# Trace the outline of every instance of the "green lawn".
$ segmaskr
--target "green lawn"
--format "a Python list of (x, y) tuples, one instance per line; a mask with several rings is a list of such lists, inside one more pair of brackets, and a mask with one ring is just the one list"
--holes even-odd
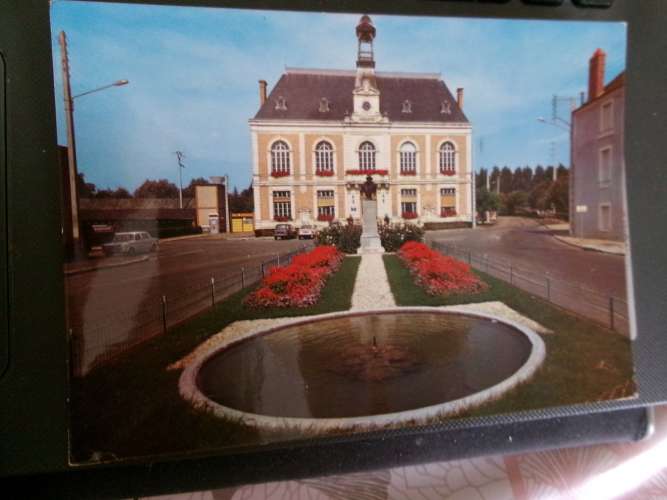
[(255, 430), (239, 424), (222, 420), (205, 412), (193, 409), (178, 393), (178, 381), (181, 371), (165, 371), (166, 367), (189, 353), (202, 342), (236, 320), (311, 315), (350, 309), (356, 275), (360, 261), (360, 257), (348, 257), (343, 260), (340, 270), (328, 280), (317, 305), (309, 308), (281, 308), (249, 310), (241, 302), (250, 289), (239, 292), (209, 311), (170, 331), (167, 335), (156, 337), (110, 363), (94, 370), (85, 377), (73, 380), (71, 387), (72, 432), (71, 437), (72, 453), (75, 461), (88, 461), (94, 455), (103, 459), (131, 457), (209, 449), (258, 442)]
[(460, 416), (475, 416), (596, 401), (609, 398), (613, 391), (617, 391), (615, 397), (619, 397), (621, 387), (628, 386), (632, 392), (633, 365), (630, 340), (593, 322), (572, 315), (528, 293), (484, 273), (475, 271), (478, 276), (489, 285), (489, 289), (479, 294), (464, 294), (441, 297), (430, 296), (414, 283), (408, 270), (395, 255), (385, 255), (384, 260), (392, 291), (398, 305), (409, 306), (433, 306), (463, 304), (472, 302), (501, 301), (511, 308), (536, 321), (554, 332), (550, 335), (543, 335), (547, 354), (545, 361), (534, 378), (518, 387), (498, 400), (469, 411)]

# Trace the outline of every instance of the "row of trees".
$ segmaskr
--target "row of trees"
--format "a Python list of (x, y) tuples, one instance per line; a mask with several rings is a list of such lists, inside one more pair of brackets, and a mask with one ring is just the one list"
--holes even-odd
[[(559, 216), (566, 219), (569, 217), (569, 169), (562, 165), (543, 167), (539, 165), (535, 168), (527, 167), (518, 167), (513, 171), (507, 167), (500, 168), (496, 166), (490, 171), (482, 167), (478, 173), (476, 179), (476, 193), (477, 209), (480, 214), (486, 211), (498, 211), (502, 214), (513, 215), (519, 212), (553, 211)], [(556, 174), (554, 181), (554, 170)]]
[[(147, 179), (131, 193), (123, 187), (119, 187), (114, 190), (110, 189), (98, 189), (94, 183), (86, 182), (84, 174), (78, 173), (78, 193), (80, 198), (95, 198), (99, 199), (118, 198), (165, 198), (178, 199), (179, 191), (176, 185), (166, 179), (151, 180)], [(229, 194), (229, 203), (231, 212), (253, 212), (253, 195), (252, 184), (241, 192), (235, 187)], [(206, 178), (193, 178), (182, 193), (184, 199), (195, 197), (195, 187), (199, 185), (209, 185), (210, 183)]]

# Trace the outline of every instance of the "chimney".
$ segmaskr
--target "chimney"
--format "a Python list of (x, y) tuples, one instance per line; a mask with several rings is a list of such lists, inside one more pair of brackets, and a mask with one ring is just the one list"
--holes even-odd
[(264, 105), (264, 104), (267, 100), (267, 82), (264, 80), (259, 80), (259, 88), (260, 106)]
[(590, 60), (589, 71), (589, 89), (588, 98), (589, 102), (598, 97), (604, 92), (605, 68), (606, 56), (605, 52), (598, 48), (595, 52)]
[(462, 110), (463, 110), (464, 100), (464, 89), (462, 88), (457, 88), (457, 101), (458, 107)]

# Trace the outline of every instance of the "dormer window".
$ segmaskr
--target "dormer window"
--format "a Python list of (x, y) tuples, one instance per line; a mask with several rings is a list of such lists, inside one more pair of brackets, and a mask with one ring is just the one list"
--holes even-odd
[(405, 113), (412, 113), (411, 103), (409, 100), (405, 100), (402, 105), (402, 112)]
[(276, 104), (275, 109), (278, 110), (287, 110), (286, 100), (283, 96), (279, 96), (276, 101)]
[(328, 99), (326, 97), (322, 97), (320, 100), (319, 105), (319, 112), (321, 113), (325, 113), (330, 111)]
[(441, 114), (447, 114), (447, 115), (451, 114), (451, 103), (448, 101), (443, 101), (441, 104), (441, 111), (440, 109)]

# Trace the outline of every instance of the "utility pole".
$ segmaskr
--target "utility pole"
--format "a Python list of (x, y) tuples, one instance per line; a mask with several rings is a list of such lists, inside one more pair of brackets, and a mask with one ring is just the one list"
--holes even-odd
[(64, 108), (66, 121), (68, 161), (70, 199), (72, 246), (75, 260), (80, 258), (82, 253), (81, 241), (80, 237), (78, 187), (78, 174), (76, 152), (73, 112), (73, 100), (71, 92), (69, 63), (67, 47), (66, 33), (62, 30), (59, 34), (59, 41), (61, 53), (61, 65), (63, 82)]
[(179, 177), (179, 208), (181, 209), (183, 208), (182, 185), (182, 169), (186, 167), (183, 165), (182, 160), (185, 157), (182, 151), (177, 151), (173, 154), (176, 154), (179, 167), (178, 169)]

